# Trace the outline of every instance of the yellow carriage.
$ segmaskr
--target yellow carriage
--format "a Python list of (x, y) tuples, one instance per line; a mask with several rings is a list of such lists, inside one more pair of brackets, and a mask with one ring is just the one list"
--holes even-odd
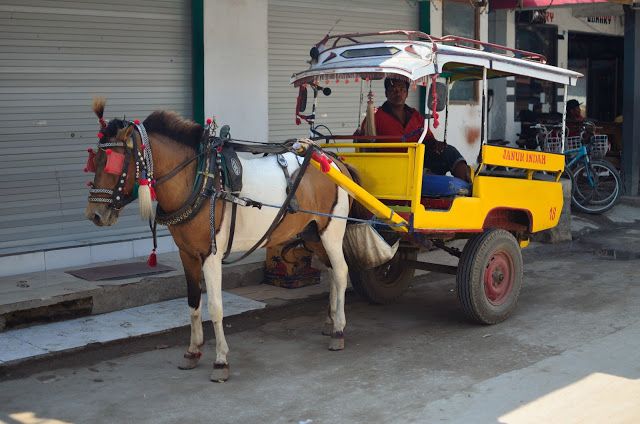
[[(457, 278), (457, 294), (463, 309), (473, 321), (490, 324), (505, 320), (515, 308), (522, 281), (523, 268), (521, 250), (528, 245), (531, 234), (557, 226), (563, 204), (562, 186), (559, 180), (564, 168), (564, 155), (487, 144), (487, 103), (488, 79), (522, 75), (556, 83), (564, 87), (564, 102), (567, 98), (567, 85), (575, 85), (581, 74), (546, 64), (545, 58), (537, 54), (453, 36), (437, 38), (415, 31), (389, 31), (377, 33), (362, 33), (328, 36), (311, 48), (309, 69), (292, 75), (291, 82), (300, 89), (295, 118), (310, 123), (311, 136), (359, 171), (361, 183), (357, 184), (346, 178), (334, 167), (326, 173), (386, 226), (377, 228), (386, 240), (401, 239), (400, 247), (390, 261), (372, 268), (351, 265), (350, 278), (355, 290), (374, 303), (387, 303), (397, 298), (407, 288), (415, 268), (455, 274)], [(316, 109), (319, 91), (328, 94), (327, 84), (349, 79), (353, 82), (378, 80), (389, 76), (404, 79), (411, 84), (428, 87), (425, 110), (433, 109), (425, 118), (424, 128), (418, 142), (409, 143), (372, 136), (355, 138), (351, 135), (321, 134), (316, 124)], [(425, 148), (423, 141), (431, 124), (438, 119), (438, 112), (448, 108), (448, 92), (451, 85), (461, 81), (480, 81), (482, 112), (478, 164), (471, 170), (472, 183), (468, 191), (424, 192), (430, 180), (423, 175)], [(418, 249), (434, 245), (460, 258), (458, 266), (452, 267), (416, 261)], [(453, 239), (469, 239), (462, 251), (444, 244)], [(307, 115), (303, 115), (309, 88), (313, 93), (313, 110)], [(320, 162), (312, 161), (319, 169)]]

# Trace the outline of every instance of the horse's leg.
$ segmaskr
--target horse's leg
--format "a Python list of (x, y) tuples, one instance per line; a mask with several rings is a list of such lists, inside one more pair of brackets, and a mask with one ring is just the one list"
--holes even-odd
[(335, 285), (332, 280), (332, 282), (330, 285), (330, 301), (329, 305), (327, 309), (327, 316), (326, 316), (322, 331), (322, 335), (329, 336), (333, 335), (333, 329), (334, 323), (332, 318), (331, 307), (335, 302)]
[(224, 334), (223, 323), (223, 310), (221, 285), (222, 271), (222, 252), (224, 247), (219, 244), (217, 254), (208, 256), (204, 263), (203, 267), (208, 299), (208, 308), (214, 328), (216, 344), (216, 357), (210, 379), (215, 382), (225, 382), (229, 377), (229, 366), (227, 361), (228, 347)]
[(181, 250), (180, 255), (184, 270), (187, 284), (188, 302), (190, 312), (191, 324), (191, 334), (189, 347), (184, 355), (184, 361), (177, 367), (181, 369), (192, 369), (196, 367), (202, 354), (199, 348), (204, 344), (201, 314), (201, 288), (202, 266), (200, 259), (192, 256)]
[[(326, 322), (333, 321), (333, 326), (329, 348), (331, 350), (340, 350), (344, 349), (344, 329), (346, 322), (344, 308), (348, 274), (348, 269), (342, 247), (342, 243), (346, 225), (346, 221), (339, 221), (334, 219), (329, 224), (321, 236), (322, 243), (331, 264), (331, 269), (332, 279), (330, 293), (330, 315)], [(346, 193), (340, 191), (346, 198)]]

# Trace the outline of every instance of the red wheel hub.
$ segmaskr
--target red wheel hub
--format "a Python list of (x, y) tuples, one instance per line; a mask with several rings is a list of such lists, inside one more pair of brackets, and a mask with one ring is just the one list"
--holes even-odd
[(490, 303), (494, 305), (502, 305), (513, 288), (514, 279), (513, 264), (511, 257), (505, 252), (496, 250), (490, 258), (485, 269), (484, 276), (484, 288), (485, 294)]

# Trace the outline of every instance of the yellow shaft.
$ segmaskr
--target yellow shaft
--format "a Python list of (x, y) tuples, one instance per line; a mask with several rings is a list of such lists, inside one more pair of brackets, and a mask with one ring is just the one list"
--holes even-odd
[[(329, 172), (324, 174), (327, 176), (348, 193), (377, 217), (391, 224), (403, 224), (400, 226), (391, 226), (392, 229), (399, 232), (407, 232), (408, 223), (391, 209), (349, 178), (333, 167), (330, 167)], [(316, 160), (312, 159), (311, 164), (318, 169), (321, 170), (320, 164)]]

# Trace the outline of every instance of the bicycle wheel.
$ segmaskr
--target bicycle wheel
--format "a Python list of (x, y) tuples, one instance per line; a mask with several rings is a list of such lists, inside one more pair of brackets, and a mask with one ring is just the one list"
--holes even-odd
[(612, 165), (605, 161), (599, 160), (592, 160), (588, 167), (584, 164), (579, 164), (573, 173), (572, 205), (579, 211), (594, 214), (600, 214), (612, 208), (616, 203), (620, 195), (621, 179), (617, 171)]
[(609, 162), (602, 160), (592, 160), (590, 170), (592, 180), (596, 182), (593, 189), (588, 185), (578, 185), (578, 188), (583, 187), (589, 187), (586, 191), (590, 204), (599, 205), (610, 205), (609, 208), (613, 206), (620, 194), (621, 178), (618, 172)]

